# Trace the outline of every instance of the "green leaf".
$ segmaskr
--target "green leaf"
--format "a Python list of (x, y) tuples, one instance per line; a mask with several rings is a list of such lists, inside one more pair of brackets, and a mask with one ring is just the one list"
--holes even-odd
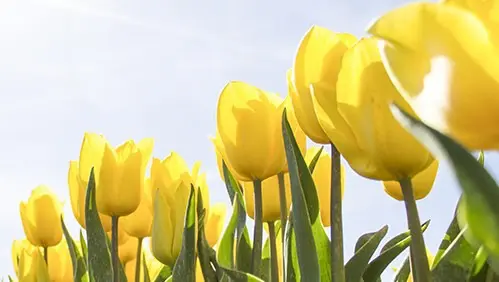
[(233, 251), (234, 247), (234, 240), (240, 206), (237, 202), (233, 204), (233, 209), (232, 214), (227, 227), (225, 230), (219, 243), (217, 254), (217, 260), (220, 265), (226, 268), (233, 269), (234, 267), (234, 255)]
[(407, 282), (408, 279), (410, 274), (410, 260), (408, 256), (404, 261), (401, 267), (398, 269), (396, 275), (395, 273), (395, 277), (394, 282)]
[(455, 175), (466, 198), (466, 217), (469, 228), (474, 237), (484, 245), (488, 253), (496, 258), (499, 258), (499, 206), (496, 201), (499, 199), (499, 188), (497, 184), (490, 174), (484, 168), (464, 147), (445, 135), (429, 127), (420, 121), (409, 115), (396, 106), (392, 109), (394, 114), (404, 127), (405, 127), (436, 156), (441, 160), (447, 161), (451, 166), (452, 171)]
[(369, 233), (364, 235), (360, 237), (356, 245), (356, 251), (352, 258), (346, 263), (345, 268), (345, 274), (346, 282), (358, 282), (362, 281), (362, 276), (371, 258), (389, 229), (386, 225), (378, 231), (373, 233)]
[(251, 258), (252, 253), (252, 249), (250, 237), (249, 233), (246, 227), (246, 225), (243, 230), (242, 236), (240, 238), (237, 244), (236, 257), (236, 269), (241, 271), (244, 272), (248, 272), (248, 274), (251, 270), (251, 260), (248, 258)]
[(73, 280), (76, 282), (88, 282), (88, 277), (87, 273), (86, 264), (83, 257), (78, 249), (65, 224), (62, 215), (61, 218), (61, 222), (63, 233), (67, 243), (72, 263), (73, 271)]
[[(307, 281), (326, 281), (330, 280), (330, 267), (320, 269), (318, 250), (323, 250), (316, 247), (312, 225), (317, 222), (320, 224), (318, 198), (314, 183), (309, 169), (300, 151), (295, 139), (287, 118), (286, 110), (284, 110), (282, 121), (282, 127), (286, 156), (288, 163), (289, 172), (292, 196), (293, 216), (293, 224), (296, 229), (300, 231), (295, 233), (296, 239), (296, 248), (301, 276), (307, 277)], [(317, 238), (322, 240), (324, 238)]]
[(447, 229), (446, 233), (439, 246), (439, 248), (435, 256), (432, 267), (433, 268), (437, 266), (442, 256), (450, 245), (454, 241), (461, 231), (461, 230), (459, 226), (457, 218), (458, 212), (459, 203), (462, 199), (460, 198), (456, 207), (453, 218)]
[[(128, 282), (126, 274), (125, 269), (121, 261), (120, 261), (118, 265), (119, 268), (118, 273), (119, 271), (120, 282)], [(111, 239), (108, 237), (106, 237), (106, 239), (108, 247), (109, 252), (111, 253), (112, 251)]]
[(172, 276), (172, 271), (170, 267), (166, 265), (160, 270), (160, 271), (157, 276), (154, 280), (154, 282), (163, 282)]
[(102, 226), (96, 206), (95, 191), (95, 184), (94, 171), (92, 167), (89, 179), (86, 193), (85, 210), (85, 218), (88, 248), (88, 265), (90, 277), (90, 281), (113, 281), (113, 275), (111, 259), (107, 241), (107, 236)]
[(216, 275), (216, 271), (212, 267), (210, 257), (210, 253), (213, 251), (209, 245), (206, 239), (205, 230), (205, 226), (204, 222), (206, 214), (206, 210), (203, 205), (202, 193), (198, 187), (197, 211), (198, 217), (198, 239), (197, 244), (199, 261), (203, 276), (205, 281), (219, 281)]
[(486, 275), (488, 271), (487, 261), (488, 255), (483, 247), (482, 247), (480, 248), (479, 248), (475, 255), (475, 257), (471, 271), (470, 271), (468, 280), (471, 281), (480, 281), (482, 275)]
[[(376, 282), (380, 277), (383, 272), (395, 258), (399, 256), (404, 250), (410, 246), (412, 239), (411, 241), (410, 231), (407, 231), (396, 236), (390, 240), (382, 247), (380, 255), (370, 262), (365, 271), (363, 275), (364, 282)], [(422, 232), (426, 231), (426, 230), (430, 222), (429, 220), (421, 225)]]
[(83, 257), (85, 262), (89, 261), (88, 260), (88, 251), (87, 246), (82, 230), (80, 229), (79, 237), (80, 239), (80, 244), (82, 252)]
[(14, 282), (13, 278), (9, 275), (8, 276), (9, 282)]
[(293, 215), (293, 211), (291, 209), (289, 216), (289, 222), (286, 226), (285, 240), (286, 240), (284, 251), (286, 255), (285, 258), (286, 282), (295, 282), (299, 280), (301, 276), (299, 272), (299, 268), (298, 263), (296, 249), (296, 242), (294, 232), (294, 228), (292, 219)]
[(173, 269), (172, 279), (178, 281), (195, 282), (196, 260), (196, 203), (194, 186), (191, 184), (190, 194), (188, 200), (186, 212), (184, 228), (180, 253)]
[(322, 152), (323, 152), (324, 146), (321, 146), (320, 150), (319, 150), (313, 158), (308, 166), (311, 173), (313, 173), (313, 172), (318, 161)]

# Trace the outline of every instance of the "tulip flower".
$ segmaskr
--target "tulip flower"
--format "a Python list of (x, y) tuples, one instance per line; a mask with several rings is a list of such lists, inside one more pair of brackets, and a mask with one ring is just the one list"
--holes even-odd
[[(288, 90), (295, 110), (299, 125), (310, 139), (317, 143), (328, 144), (332, 141), (319, 122), (314, 105), (314, 99), (318, 101), (327, 108), (335, 108), (336, 104), (336, 85), (337, 79), (342, 63), (342, 58), (345, 52), (356, 42), (356, 38), (352, 35), (344, 33), (336, 33), (320, 26), (314, 26), (306, 33), (299, 46), (295, 58), (292, 70), (289, 70), (287, 74)], [(334, 129), (341, 130), (345, 125), (335, 123)], [(311, 91), (310, 85), (313, 85), (315, 91)]]
[[(389, 108), (389, 104), (392, 100), (412, 115), (414, 113), (392, 84), (384, 68), (376, 46), (377, 42), (374, 38), (363, 38), (344, 54), (342, 65), (337, 82), (337, 104), (336, 108), (319, 107), (318, 115), (322, 126), (325, 131), (353, 169), (359, 174), (368, 178), (380, 180), (399, 180), (412, 177), (429, 166), (433, 159), (430, 153), (408, 132), (395, 120)], [(345, 138), (339, 136), (335, 126), (343, 123), (348, 125), (342, 133)], [(317, 101), (319, 106), (321, 101)]]
[(48, 270), (50, 278), (52, 282), (68, 282), (73, 281), (73, 270), (71, 258), (69, 250), (67, 243), (64, 238), (59, 244), (53, 247), (48, 249)]
[[(125, 273), (127, 278), (127, 281), (136, 281), (135, 278), (137, 265), (136, 264), (136, 259), (134, 259), (132, 260), (127, 262), (124, 266)], [(140, 282), (144, 281), (144, 276), (142, 275), (139, 276), (139, 280)], [(143, 273), (143, 266), (144, 265), (140, 264), (140, 273)]]
[[(330, 189), (331, 181), (331, 156), (327, 152), (323, 151), (319, 157), (312, 175), (316, 188), (318, 196), (320, 210), (320, 214), (323, 225), (327, 227), (331, 225), (330, 213), (331, 203), (331, 187)], [(306, 164), (310, 164), (313, 159), (320, 149), (319, 147), (312, 147), (307, 150), (305, 157)], [(341, 167), (341, 194), (343, 197), (344, 189), (344, 182), (345, 172), (343, 164)]]
[[(78, 161), (71, 161), (68, 174), (68, 184), (72, 210), (75, 217), (82, 228), (86, 229), (85, 218), (85, 209), (86, 191), (88, 184), (88, 179), (86, 180), (81, 179), (79, 175), (79, 168)], [(100, 220), (103, 226), (103, 229), (107, 232), (111, 230), (111, 219), (109, 216), (99, 213)]]
[[(278, 176), (274, 176), (267, 179), (262, 182), (262, 205), (263, 215), (262, 217), (264, 222), (273, 222), (280, 219), (280, 202), (279, 189)], [(254, 187), (252, 182), (243, 182), (242, 185), (244, 190), (244, 194), (246, 205), (247, 214), (254, 220), (254, 210), (255, 206), (254, 201)], [(284, 179), (286, 195), (287, 211), (291, 204), (291, 192), (289, 174), (285, 172)]]
[[(158, 159), (153, 159), (151, 170), (151, 177), (154, 199), (154, 212), (152, 228), (152, 251), (155, 257), (164, 264), (173, 266), (180, 252), (184, 225), (184, 221), (191, 185), (200, 189), (204, 207), (208, 216), (210, 213), (208, 187), (206, 181), (206, 174), (199, 175), (199, 170), (200, 164), (196, 162), (190, 174), (184, 160), (177, 153), (172, 153), (167, 158), (162, 161)], [(207, 217), (205, 217), (205, 224), (207, 221)]]
[(18, 278), (20, 277), (19, 269), (20, 257), (23, 252), (28, 252), (26, 253), (31, 254), (33, 252), (38, 249), (38, 248), (34, 246), (26, 239), (21, 239), (23, 240), (14, 240), (12, 244), (11, 255), (12, 253), (12, 260), (14, 268), (15, 273)]
[(20, 282), (28, 282), (47, 281), (51, 281), (45, 261), (43, 256), (38, 248), (35, 248), (31, 250), (24, 249), (20, 254), (19, 259), (18, 277)]
[(118, 251), (119, 257), (119, 258), (122, 264), (125, 264), (132, 260), (136, 259), (138, 247), (138, 244), (142, 242), (137, 238), (129, 236), (122, 242), (122, 243), (118, 245), (119, 253)]
[(223, 203), (217, 203), (211, 207), (205, 227), (205, 234), (208, 244), (212, 247), (216, 245), (223, 230), (224, 225), (227, 212), (227, 206)]
[[(428, 195), (432, 188), (437, 174), (439, 163), (435, 160), (430, 166), (412, 178), (412, 183), (414, 196), (416, 200), (422, 199)], [(385, 192), (392, 197), (400, 201), (404, 200), (403, 194), (401, 188), (400, 183), (396, 181), (384, 181), (383, 184)]]
[(96, 200), (98, 210), (102, 213), (111, 216), (125, 216), (130, 214), (136, 210), (140, 203), (141, 199), (141, 192), (144, 188), (144, 177), (146, 167), (152, 153), (153, 145), (153, 139), (149, 138), (145, 138), (137, 144), (131, 139), (114, 149), (103, 136), (92, 133), (86, 133), (84, 137), (81, 149), (79, 163), (79, 174), (82, 179), (89, 179), (91, 168), (94, 167), (95, 180), (96, 186)]
[(62, 216), (62, 203), (58, 200), (56, 195), (46, 185), (40, 185), (33, 190), (27, 202), (20, 202), (20, 214), (23, 226), (24, 232), (27, 238), (33, 245), (45, 248), (57, 245), (61, 241), (62, 237), (61, 214)]
[(394, 84), (410, 104), (421, 119), (433, 127), (451, 136), (470, 149), (499, 149), (499, 111), (499, 68), (499, 47), (497, 23), (497, 1), (469, 1), (447, 0), (440, 3), (412, 3), (388, 12), (376, 21), (369, 29), (370, 33), (382, 39), (380, 45), (383, 61)]
[(122, 218), (121, 219), (121, 224), (128, 235), (138, 238), (142, 238), (149, 237), (151, 234), (153, 216), (152, 212), (151, 191), (151, 180), (147, 178), (146, 182), (141, 199), (141, 201), (137, 209), (131, 214)]
[(291, 126), (299, 144), (303, 147), (305, 146), (305, 136), (299, 134), (297, 122), (290, 102), (281, 98), (276, 94), (265, 91), (243, 82), (230, 82), (223, 89), (219, 98), (217, 112), (217, 125), (219, 136), (225, 152), (226, 161), (230, 163), (240, 181), (264, 180), (281, 172), (287, 171), (287, 164), (284, 150), (281, 124), (283, 111), (287, 108)]

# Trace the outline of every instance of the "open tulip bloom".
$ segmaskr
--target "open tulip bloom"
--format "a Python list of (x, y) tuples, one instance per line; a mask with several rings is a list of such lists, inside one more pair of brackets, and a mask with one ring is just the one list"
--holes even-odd
[[(225, 189), (210, 187), (198, 161), (191, 169), (179, 154), (173, 152), (163, 159), (152, 157), (154, 141), (149, 137), (136, 142), (131, 139), (114, 148), (101, 134), (85, 132), (78, 160), (70, 161), (67, 179), (71, 211), (82, 230), (76, 235), (69, 232), (65, 224), (71, 217), (63, 214), (63, 204), (47, 185), (39, 185), (18, 207), (25, 238), (12, 241), (12, 261), (18, 281), (92, 282), (237, 281), (378, 282), (387, 269), (396, 269), (395, 281), (433, 282), (450, 281), (491, 282), (499, 279), (499, 186), (484, 166), (484, 152), (477, 157), (467, 150), (498, 150), (499, 137), (499, 1), (445, 0), (437, 3), (413, 3), (390, 11), (376, 19), (368, 30), (371, 35), (363, 38), (317, 26), (311, 27), (300, 41), (289, 69), (276, 79), (287, 86), (286, 98), (242, 81), (230, 81), (220, 92), (216, 112), (216, 132), (212, 140), (221, 181)], [(343, 253), (343, 194), (351, 179), (346, 179), (342, 158), (356, 175), (379, 183), (379, 192), (404, 203), (408, 230), (390, 239), (380, 247), (388, 232), (388, 225), (358, 237), (353, 256), (346, 259)], [(462, 192), (452, 219), (437, 250), (429, 251), (422, 236), (431, 221), (421, 222), (416, 202), (431, 194), (441, 163), (447, 163)], [(223, 203), (210, 203), (210, 194), (226, 190), (232, 208)], [(403, 265), (392, 267), (393, 261), (403, 255)], [(307, 146), (307, 138), (321, 146)]]

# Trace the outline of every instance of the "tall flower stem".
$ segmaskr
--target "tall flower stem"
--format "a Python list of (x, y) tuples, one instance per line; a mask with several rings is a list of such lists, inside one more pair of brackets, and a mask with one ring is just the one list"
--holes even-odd
[[(278, 265), (277, 254), (276, 237), (275, 226), (274, 222), (268, 222), (269, 236), (270, 244), (271, 266), (271, 282), (279, 282), (279, 276)], [(282, 228), (281, 231), (282, 233)]]
[(112, 231), (111, 248), (112, 263), (113, 271), (113, 282), (119, 282), (119, 266), (120, 260), (119, 262), (118, 247), (118, 228), (119, 216), (112, 216), (111, 219), (112, 224), (111, 231)]
[(330, 214), (331, 224), (330, 228), (331, 236), (331, 266), (332, 282), (345, 282), (344, 258), (343, 241), (342, 206), (341, 183), (341, 155), (335, 145), (331, 143), (331, 175)]
[[(281, 224), (280, 229), (281, 227), (282, 250), (286, 249), (285, 248), (285, 233), (287, 221), (287, 213), (288, 215), (287, 203), (285, 187), (284, 172), (283, 174), (282, 172), (278, 174), (279, 193), (280, 203), (280, 216)], [(283, 281), (286, 281), (285, 276), (285, 272), (283, 272)], [(283, 251), (283, 261), (285, 261), (285, 255)]]
[(260, 268), (262, 252), (263, 228), (263, 224), (262, 219), (263, 215), (262, 198), (262, 180), (253, 180), (254, 192), (254, 224), (253, 245), (251, 267), (251, 273), (258, 276), (258, 273)]
[(142, 244), (143, 238), (138, 238), (138, 243), (136, 256), (136, 260), (135, 277), (135, 282), (140, 282), (140, 275), (142, 252)]
[(47, 266), (48, 266), (48, 247), (43, 247), (44, 259)]
[(428, 259), (426, 252), (426, 249), (423, 236), (422, 237), (421, 225), (412, 186), (411, 179), (407, 178), (399, 181), (402, 191), (404, 199), (407, 217), (408, 225), (412, 239), (410, 248), (411, 266), (413, 278), (414, 282), (426, 282), (430, 281), (430, 273)]

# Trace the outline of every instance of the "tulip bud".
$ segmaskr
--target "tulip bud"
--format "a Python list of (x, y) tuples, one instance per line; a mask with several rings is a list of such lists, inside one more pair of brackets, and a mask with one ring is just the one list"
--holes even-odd
[(122, 218), (121, 219), (121, 224), (128, 235), (138, 238), (142, 238), (151, 236), (152, 222), (152, 212), (153, 214), (151, 199), (151, 180), (147, 178), (146, 182), (141, 199), (141, 201), (137, 209), (131, 214)]
[(208, 216), (208, 219), (205, 225), (205, 233), (208, 244), (212, 247), (217, 243), (223, 230), (224, 225), (227, 212), (227, 206), (223, 203), (217, 203), (211, 207), (210, 212)]
[(61, 241), (62, 237), (61, 217), (62, 213), (62, 203), (58, 200), (56, 195), (47, 186), (41, 185), (33, 190), (27, 202), (21, 202), (20, 207), (20, 213), (24, 231), (25, 234), (30, 243), (36, 246), (45, 247), (55, 246)]

